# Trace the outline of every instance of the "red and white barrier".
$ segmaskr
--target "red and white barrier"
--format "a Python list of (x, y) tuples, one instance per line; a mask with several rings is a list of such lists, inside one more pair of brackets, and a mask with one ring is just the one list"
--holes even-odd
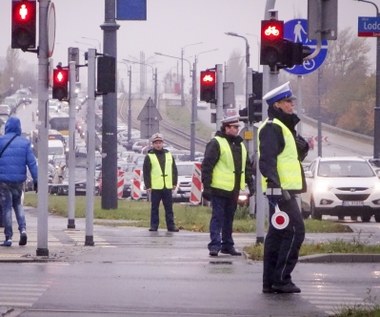
[(141, 185), (142, 173), (141, 169), (135, 169), (133, 172), (132, 190), (131, 194), (131, 198), (135, 200), (137, 200), (141, 198)]
[(117, 188), (118, 199), (122, 199), (123, 195), (124, 184), (125, 178), (125, 172), (122, 170), (118, 170)]
[(202, 191), (201, 170), (201, 163), (199, 162), (195, 162), (194, 165), (193, 169), (192, 182), (190, 198), (190, 203), (194, 205), (197, 205), (201, 203), (202, 195)]

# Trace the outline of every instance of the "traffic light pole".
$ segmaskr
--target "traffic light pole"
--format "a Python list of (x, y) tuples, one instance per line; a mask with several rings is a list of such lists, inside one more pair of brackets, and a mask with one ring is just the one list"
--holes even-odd
[(49, 127), (48, 118), (48, 108), (47, 106), (49, 97), (48, 88), (49, 81), (48, 76), (49, 63), (48, 58), (48, 31), (46, 27), (47, 23), (48, 9), (50, 1), (48, 0), (39, 0), (39, 43), (38, 66), (38, 111), (39, 111), (37, 128), (39, 141), (38, 150), (38, 205), (37, 232), (37, 243), (36, 256), (49, 256), (48, 243), (48, 182), (46, 181), (48, 178), (48, 131)]
[(221, 123), (222, 118), (223, 120), (223, 65), (221, 64), (216, 64), (216, 94), (217, 98), (216, 109), (216, 131), (220, 129)]
[(94, 49), (88, 49), (88, 80), (87, 123), (87, 136), (86, 140), (87, 148), (87, 172), (86, 195), (86, 225), (85, 246), (94, 246), (93, 233), (94, 205), (94, 196), (95, 166), (95, 89), (96, 50)]
[[(103, 96), (102, 141), (102, 151), (103, 155), (102, 162), (102, 188), (101, 205), (102, 209), (118, 209), (117, 188), (117, 98), (116, 93), (108, 93)], [(115, 0), (105, 0), (105, 22), (100, 26), (104, 33), (103, 37), (104, 41), (104, 54), (115, 57), (117, 56), (117, 41), (116, 32), (119, 27), (115, 20)]]
[(69, 141), (68, 164), (69, 181), (68, 188), (68, 220), (67, 229), (75, 228), (75, 110), (76, 96), (75, 92), (76, 74), (76, 61), (69, 61), (69, 84), (70, 86), (69, 91), (70, 95), (69, 100)]
[[(258, 151), (255, 152), (256, 176), (256, 243), (258, 244), (264, 242), (265, 232), (265, 217), (269, 218), (269, 214), (268, 203), (266, 199), (263, 194), (261, 186), (261, 178), (262, 176), (260, 172), (258, 158)], [(278, 72), (271, 72), (269, 66), (263, 66), (263, 92), (267, 92), (278, 85)], [(273, 9), (275, 5), (275, 0), (267, 0), (266, 5), (264, 16), (266, 20), (267, 19), (275, 17), (277, 20), (277, 12), (274, 12)], [(267, 105), (265, 101), (263, 101), (262, 106), (262, 120), (264, 121), (267, 117)], [(257, 133), (254, 133), (255, 137), (257, 138)]]

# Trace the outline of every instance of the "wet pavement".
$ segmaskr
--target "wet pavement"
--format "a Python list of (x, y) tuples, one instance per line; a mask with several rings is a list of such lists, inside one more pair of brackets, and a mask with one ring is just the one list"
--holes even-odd
[[(67, 218), (49, 216), (49, 257), (36, 257), (37, 237), (37, 215), (35, 209), (29, 209), (27, 213), (28, 245), (20, 248), (16, 239), (12, 248), (0, 248), (0, 312), (8, 316), (122, 316), (280, 316), (329, 316), (346, 306), (361, 305), (371, 306), (380, 295), (380, 268), (377, 256), (358, 261), (355, 257), (346, 258), (347, 263), (337, 263), (330, 253), (328, 261), (321, 256), (313, 264), (310, 257), (302, 258), (293, 274), (294, 282), (303, 289), (301, 294), (261, 294), (262, 263), (249, 260), (244, 256), (236, 257), (221, 255), (216, 258), (209, 257), (207, 247), (209, 234), (184, 231), (170, 233), (163, 229), (152, 233), (145, 228), (94, 225), (94, 246), (84, 246), (85, 236), (85, 219), (75, 219), (76, 229), (67, 229)], [(353, 223), (354, 233), (334, 234), (307, 234), (306, 242), (342, 239), (349, 241), (360, 238), (370, 243), (379, 243), (378, 224), (372, 223), (365, 226)], [(255, 242), (255, 234), (234, 234), (236, 247), (240, 249)], [(29, 294), (20, 298), (19, 294)], [(13, 238), (18, 239), (18, 233)]]

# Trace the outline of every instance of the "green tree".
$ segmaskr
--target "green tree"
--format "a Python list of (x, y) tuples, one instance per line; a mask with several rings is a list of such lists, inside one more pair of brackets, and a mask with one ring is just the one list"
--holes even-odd
[(305, 78), (303, 95), (305, 100), (305, 109), (307, 114), (316, 118), (318, 113), (318, 95), (321, 103), (321, 118), (323, 122), (345, 129), (361, 133), (371, 134), (373, 130), (373, 112), (375, 97), (375, 87), (374, 74), (371, 74), (370, 64), (368, 60), (368, 53), (370, 49), (366, 39), (359, 38), (348, 28), (339, 32), (337, 41), (329, 41), (328, 55), (323, 65), (315, 72)]

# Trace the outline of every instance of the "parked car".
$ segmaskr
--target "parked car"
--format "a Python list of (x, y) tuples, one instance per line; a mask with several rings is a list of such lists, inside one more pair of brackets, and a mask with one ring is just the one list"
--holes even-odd
[(354, 220), (360, 217), (363, 222), (369, 222), (372, 216), (374, 215), (376, 222), (380, 222), (380, 183), (379, 176), (367, 159), (360, 157), (320, 157), (312, 161), (305, 174), (307, 185), (307, 192), (301, 194), (302, 212), (305, 219), (310, 215), (314, 219), (321, 219), (323, 215), (328, 215), (337, 216), (341, 221), (348, 215)]
[[(82, 167), (75, 167), (75, 196), (81, 196), (86, 195), (87, 173), (87, 169)], [(50, 194), (61, 195), (68, 195), (69, 187), (68, 170), (66, 167), (61, 181), (57, 183), (49, 183), (48, 187), (48, 191)], [(95, 178), (94, 196), (99, 194), (99, 187), (98, 183)]]
[(192, 181), (192, 177), (194, 169), (194, 162), (192, 161), (177, 161), (176, 164), (178, 172), (178, 181), (176, 189), (173, 192), (173, 201), (180, 202), (189, 202), (191, 191)]

